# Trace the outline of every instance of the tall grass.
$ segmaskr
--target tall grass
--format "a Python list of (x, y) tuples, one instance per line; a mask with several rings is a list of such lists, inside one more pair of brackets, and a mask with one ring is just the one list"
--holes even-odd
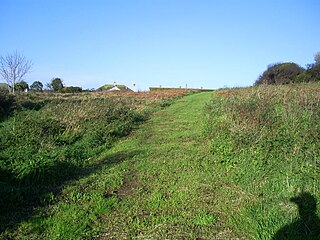
[(34, 184), (51, 183), (61, 178), (63, 171), (69, 177), (70, 171), (66, 169), (66, 163), (72, 167), (82, 167), (86, 165), (88, 161), (103, 149), (110, 147), (117, 138), (127, 135), (131, 130), (135, 123), (143, 119), (142, 115), (135, 112), (130, 109), (130, 104), (124, 101), (120, 101), (113, 99), (98, 99), (96, 100), (84, 100), (53, 102), (48, 104), (38, 111), (34, 110), (28, 110), (17, 113), (7, 121), (3, 123), (0, 129), (0, 155), (1, 159), (0, 166), (2, 170), (11, 174), (11, 180), (15, 180), (21, 183)]
[(146, 120), (151, 113), (171, 104), (175, 99), (188, 93), (186, 92), (174, 92), (148, 93), (128, 93), (88, 92), (73, 94), (57, 94), (50, 92), (38, 92), (22, 93), (12, 96), (4, 93), (0, 95), (0, 231), (0, 238), (11, 238), (14, 227), (28, 219), (40, 208), (54, 203), (64, 187), (73, 182), (86, 176), (91, 175), (103, 167), (107, 168), (121, 162), (124, 158), (120, 156), (105, 162), (99, 158), (102, 152), (110, 148), (119, 139), (127, 135), (142, 121)]
[(304, 85), (268, 86), (218, 91), (207, 106), (208, 120), (208, 134), (211, 141), (211, 152), (218, 168), (222, 170), (222, 178), (232, 185), (233, 196), (239, 199), (233, 199), (229, 212), (230, 222), (241, 232), (247, 232), (247, 237), (254, 239), (270, 239), (279, 228), (297, 217), (297, 211), (288, 199), (302, 192), (310, 192), (316, 199), (320, 199), (320, 187), (319, 183), (320, 171), (319, 165), (320, 153), (320, 84), (305, 84)]
[(19, 104), (0, 124), (0, 233), (4, 230), (14, 226), (33, 212), (33, 208), (47, 204), (48, 196), (54, 196), (65, 182), (81, 177), (88, 172), (87, 168), (96, 164), (95, 159), (101, 152), (111, 147), (116, 140), (128, 134), (136, 125), (148, 116), (143, 107), (138, 108), (136, 102), (131, 99), (106, 98), (70, 99), (54, 99), (42, 101), (39, 107), (33, 108), (35, 101), (28, 99), (22, 103), (30, 102), (31, 104)]

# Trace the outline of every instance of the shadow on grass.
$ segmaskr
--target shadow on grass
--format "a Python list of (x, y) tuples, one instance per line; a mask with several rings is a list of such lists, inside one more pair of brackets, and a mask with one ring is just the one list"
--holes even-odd
[(57, 174), (54, 177), (55, 181), (45, 185), (40, 183), (40, 185), (27, 183), (19, 184), (11, 179), (7, 172), (0, 172), (0, 234), (8, 230), (13, 229), (18, 226), (18, 224), (30, 218), (37, 213), (37, 208), (41, 207), (45, 207), (53, 203), (47, 196), (58, 195), (65, 185), (72, 181), (74, 181), (100, 171), (103, 168), (110, 168), (116, 165), (131, 159), (141, 151), (136, 151), (124, 152), (120, 152), (110, 155), (93, 165), (85, 168), (77, 167), (69, 163), (59, 163), (52, 167), (46, 174), (52, 175), (53, 174)]
[(303, 192), (297, 196), (290, 199), (290, 201), (297, 204), (299, 212), (299, 219), (292, 223), (287, 225), (280, 229), (272, 239), (275, 240), (313, 240), (320, 239), (320, 220), (316, 213), (316, 201), (315, 197), (310, 194), (311, 193)]

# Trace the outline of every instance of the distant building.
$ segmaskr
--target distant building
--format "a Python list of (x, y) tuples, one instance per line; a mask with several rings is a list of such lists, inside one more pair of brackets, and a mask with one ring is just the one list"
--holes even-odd
[(106, 91), (113, 92), (111, 91), (127, 92), (133, 92), (133, 90), (128, 87), (124, 85), (118, 85), (114, 83), (115, 84), (107, 84), (97, 89), (99, 91)]

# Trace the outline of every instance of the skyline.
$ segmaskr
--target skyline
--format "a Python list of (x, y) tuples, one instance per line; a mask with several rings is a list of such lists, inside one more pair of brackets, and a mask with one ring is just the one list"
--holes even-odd
[(5, 34), (0, 38), (0, 56), (17, 51), (34, 62), (31, 73), (26, 76), (27, 82), (41, 81), (45, 84), (55, 77), (60, 77), (67, 86), (80, 86), (84, 89), (98, 88), (105, 84), (111, 84), (115, 82), (132, 88), (135, 83), (137, 90), (145, 90), (149, 87), (177, 87), (206, 88), (239, 87), (252, 85), (269, 64), (288, 61), (297, 63), (304, 68), (306, 64), (314, 62), (314, 54), (320, 50), (320, 34), (317, 30), (317, 26), (320, 21), (320, 2), (313, 0), (300, 1), (296, 0), (270, 1), (230, 0), (226, 1), (220, 0), (215, 1), (203, 0), (194, 1), (188, 0), (135, 0), (79, 1), (1, 0), (0, 5), (0, 27)]

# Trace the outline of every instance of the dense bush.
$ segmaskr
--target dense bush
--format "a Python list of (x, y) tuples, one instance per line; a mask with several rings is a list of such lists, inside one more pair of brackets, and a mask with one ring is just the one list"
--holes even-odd
[(22, 184), (35, 184), (54, 183), (72, 175), (72, 169), (77, 169), (85, 166), (89, 163), (89, 159), (95, 156), (104, 149), (110, 147), (114, 142), (118, 138), (128, 134), (134, 126), (141, 118), (139, 114), (130, 109), (130, 103), (114, 99), (93, 99), (91, 100), (80, 100), (54, 101), (44, 106), (38, 110), (25, 110), (17, 113), (7, 121), (1, 124), (0, 131), (0, 170), (11, 176), (5, 181), (11, 181)]
[(275, 64), (268, 66), (267, 70), (256, 80), (255, 85), (266, 84), (286, 84), (295, 82), (296, 78), (306, 70), (294, 63), (288, 62), (290, 63), (283, 63)]
[(81, 87), (69, 86), (70, 87), (65, 87), (60, 90), (61, 93), (77, 93), (82, 92), (82, 88)]
[(15, 99), (14, 95), (8, 94), (7, 92), (1, 91), (0, 92), (0, 120), (7, 118), (9, 114), (13, 111), (15, 104)]

